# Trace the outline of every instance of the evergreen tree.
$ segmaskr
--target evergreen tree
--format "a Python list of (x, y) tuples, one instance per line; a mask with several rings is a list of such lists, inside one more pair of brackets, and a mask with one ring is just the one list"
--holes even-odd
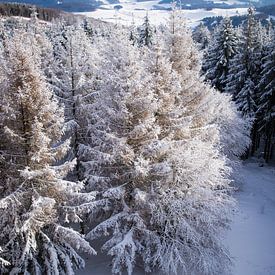
[(257, 88), (261, 93), (259, 101), (259, 107), (257, 112), (259, 119), (259, 132), (264, 135), (265, 146), (264, 153), (264, 157), (266, 161), (270, 160), (272, 156), (272, 149), (274, 145), (275, 133), (275, 50), (274, 35), (271, 34), (271, 38), (265, 50), (265, 53), (262, 62), (261, 79), (259, 83)]
[[(241, 31), (241, 36), (237, 54), (235, 56), (231, 61), (229, 74), (227, 80), (226, 91), (232, 95), (234, 99), (239, 101), (239, 105), (240, 109), (244, 109), (242, 105), (246, 105), (246, 102), (242, 101), (241, 98), (246, 99), (248, 98), (244, 96), (243, 97), (243, 93), (250, 94), (251, 98), (248, 101), (257, 103), (256, 94), (256, 90), (251, 91), (246, 93), (244, 89), (245, 83), (247, 88), (250, 89), (252, 85), (248, 80), (255, 82), (253, 85), (255, 88), (259, 77), (260, 64), (261, 62), (262, 46), (260, 38), (260, 32), (259, 25), (256, 20), (254, 16), (254, 12), (253, 8), (248, 8), (248, 18), (244, 24)], [(250, 110), (252, 116), (255, 114), (253, 109)]]
[(138, 32), (139, 32), (139, 36), (138, 40), (139, 46), (145, 46), (149, 47), (152, 45), (153, 41), (153, 29), (149, 21), (148, 13), (147, 13), (144, 19), (144, 23), (140, 26)]
[(231, 19), (229, 17), (225, 17), (221, 22), (219, 26), (216, 28), (212, 42), (210, 44), (204, 59), (203, 68), (202, 68), (206, 75), (206, 79), (210, 80), (213, 86), (217, 88), (219, 91), (224, 92), (225, 84), (227, 77), (229, 71), (230, 61), (234, 56), (237, 51), (237, 37), (234, 29), (233, 28)]
[(198, 46), (199, 50), (206, 50), (208, 47), (210, 43), (211, 39), (211, 34), (208, 28), (202, 23), (200, 23), (195, 29), (193, 32), (193, 37), (194, 41), (198, 43)]
[[(115, 275), (126, 268), (129, 274), (132, 274), (136, 259), (140, 256), (144, 257), (144, 247), (149, 237), (147, 230), (149, 224), (148, 201), (147, 197), (153, 183), (153, 178), (156, 178), (161, 165), (156, 163), (156, 158), (149, 153), (154, 150), (154, 142), (157, 142), (158, 127), (155, 123), (154, 113), (156, 112), (157, 101), (153, 94), (151, 87), (152, 81), (142, 65), (141, 57), (136, 47), (132, 46), (127, 38), (116, 32), (106, 44), (101, 47), (104, 60), (100, 68), (101, 72), (99, 90), (94, 94), (95, 100), (92, 108), (90, 128), (88, 132), (90, 139), (90, 144), (85, 147), (87, 158), (83, 164), (86, 169), (87, 189), (101, 191), (98, 203), (102, 202), (106, 205), (101, 206), (91, 214), (101, 214), (100, 223), (86, 236), (91, 239), (96, 239), (109, 232), (110, 236), (102, 248), (113, 258), (113, 266), (112, 271)], [(152, 183), (148, 182), (152, 177)]]
[(138, 33), (137, 29), (135, 25), (134, 18), (132, 18), (131, 26), (130, 27), (129, 32), (130, 30), (129, 39), (134, 46), (138, 41), (139, 37), (138, 39)]
[(227, 78), (225, 91), (231, 94), (238, 105), (239, 110), (241, 110), (244, 116), (254, 120), (253, 126), (251, 132), (252, 145), (250, 151), (247, 151), (247, 154), (251, 153), (253, 155), (259, 145), (258, 124), (258, 119), (256, 113), (259, 101), (259, 94), (257, 90), (257, 86), (259, 79), (261, 63), (261, 59), (263, 52), (261, 29), (259, 23), (256, 21), (253, 8), (248, 8), (248, 18), (245, 22), (242, 28), (241, 36), (238, 52), (231, 61), (229, 73)]
[(64, 164), (54, 165), (61, 162), (69, 147), (69, 141), (60, 142), (63, 132), (63, 109), (59, 107), (43, 76), (37, 51), (33, 50), (32, 38), (26, 33), (22, 32), (7, 42), (5, 47), (4, 56), (6, 63), (4, 68), (1, 63), (0, 78), (1, 82), (0, 133), (1, 137), (0, 150), (0, 211), (1, 217), (0, 256), (2, 264), (0, 268), (1, 274), (73, 274), (73, 267), (84, 267), (84, 262), (78, 254), (75, 249), (94, 254), (95, 252), (79, 233), (71, 228), (63, 226), (65, 222), (79, 222), (82, 215), (91, 210), (91, 202), (96, 194), (91, 193), (81, 194), (82, 184), (68, 181), (63, 179), (74, 166), (75, 162), (65, 162)]

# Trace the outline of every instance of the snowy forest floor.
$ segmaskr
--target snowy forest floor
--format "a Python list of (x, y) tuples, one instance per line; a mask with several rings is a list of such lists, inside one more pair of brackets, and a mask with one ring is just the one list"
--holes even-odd
[[(258, 163), (247, 162), (243, 164), (242, 175), (243, 182), (235, 196), (238, 202), (238, 209), (233, 219), (231, 229), (227, 234), (225, 241), (233, 258), (234, 264), (232, 275), (275, 275), (275, 168), (267, 166), (260, 167)], [(85, 261), (87, 261), (85, 270), (78, 271), (76, 275), (111, 275), (110, 259), (102, 254)], [(144, 275), (145, 273), (141, 270), (137, 270), (133, 275)], [(154, 275), (160, 274), (156, 272)]]
[(226, 240), (228, 246), (231, 254), (234, 259), (233, 275), (275, 275), (275, 168), (266, 166), (260, 168), (258, 163), (245, 163), (243, 167), (243, 183), (235, 196), (238, 202), (238, 211), (235, 216)]

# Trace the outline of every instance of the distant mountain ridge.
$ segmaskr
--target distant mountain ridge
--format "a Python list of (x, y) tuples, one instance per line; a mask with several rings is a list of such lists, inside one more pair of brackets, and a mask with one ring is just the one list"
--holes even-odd
[(102, 3), (102, 2), (95, 0), (63, 0), (65, 1), (59, 0), (60, 1), (54, 0), (16, 0), (18, 1), (10, 0), (0, 0), (0, 3), (22, 3), (31, 4), (47, 8), (50, 8), (59, 9), (70, 12), (77, 12), (92, 11), (99, 7)]
[[(36, 5), (47, 8), (52, 8), (59, 9), (70, 12), (84, 12), (93, 11), (100, 7), (102, 4), (106, 3), (106, 0), (16, 0), (18, 1), (10, 0), (0, 0), (0, 3), (24, 3)], [(249, 0), (242, 0), (236, 1), (239, 3), (233, 3), (227, 0), (222, 1), (206, 0), (177, 0), (178, 4), (183, 9), (194, 9), (203, 8), (207, 9), (218, 8), (224, 8), (222, 9), (244, 6), (249, 4)], [(255, 2), (251, 2), (258, 7), (273, 4), (275, 0), (260, 0)], [(159, 4), (171, 3), (174, 1), (172, 0), (159, 0)], [(107, 2), (112, 3), (120, 3), (120, 0), (107, 0)], [(136, 0), (136, 2), (145, 1), (147, 0)]]

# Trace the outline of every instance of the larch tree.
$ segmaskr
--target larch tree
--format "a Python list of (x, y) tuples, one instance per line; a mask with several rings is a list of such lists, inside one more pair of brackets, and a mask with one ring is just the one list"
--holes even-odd
[(102, 236), (110, 236), (102, 248), (112, 257), (113, 261), (112, 273), (117, 274), (125, 268), (131, 275), (136, 261), (140, 256), (144, 257), (144, 247), (148, 238), (147, 226), (149, 223), (147, 194), (151, 192), (151, 183), (149, 179), (154, 177), (153, 172), (157, 173), (160, 168), (155, 159), (151, 154), (157, 144), (158, 127), (155, 123), (154, 112), (156, 111), (157, 101), (151, 88), (151, 79), (144, 69), (143, 63), (137, 48), (132, 46), (127, 37), (115, 32), (105, 43), (101, 48), (101, 54), (105, 57), (100, 67), (101, 76), (98, 90), (94, 95), (95, 99), (92, 108), (90, 128), (88, 132), (91, 142), (84, 147), (88, 159), (82, 162), (85, 168), (88, 187), (91, 191), (96, 190), (102, 192), (98, 197), (99, 209), (90, 214), (99, 216), (99, 223), (92, 231), (87, 234), (87, 238), (96, 239)]
[[(206, 274), (219, 274), (226, 265), (228, 260), (226, 252), (218, 239), (219, 233), (223, 226), (226, 226), (225, 213), (212, 212), (210, 208), (216, 209), (217, 206), (206, 201), (200, 201), (200, 192), (208, 190), (209, 199), (213, 202), (218, 200), (222, 204), (217, 207), (221, 210), (227, 212), (230, 199), (222, 196), (230, 190), (227, 174), (234, 165), (237, 157), (243, 152), (249, 143), (248, 130), (241, 127), (246, 125), (232, 105), (228, 96), (223, 95), (204, 84), (199, 75), (200, 70), (198, 56), (194, 43), (179, 11), (174, 11), (171, 15), (167, 31), (163, 34), (166, 44), (163, 52), (171, 62), (172, 68), (178, 75), (178, 79), (180, 83), (182, 108), (181, 118), (189, 119), (189, 131), (182, 125), (185, 135), (174, 137), (175, 149), (174, 156), (177, 160), (174, 173), (178, 182), (170, 188), (176, 190), (170, 194), (170, 199), (166, 200), (165, 196), (160, 204), (166, 207), (161, 214), (159, 221), (166, 220), (168, 225), (172, 219), (170, 230), (175, 234), (176, 227), (181, 232), (197, 232), (196, 239), (200, 235), (200, 228), (205, 228), (201, 235), (203, 239), (207, 236), (210, 246), (194, 249), (201, 252), (200, 256), (192, 251), (192, 244), (181, 247), (181, 243), (173, 243), (166, 240), (167, 255), (174, 255), (170, 268), (167, 259), (163, 258), (163, 265), (167, 274), (177, 271), (188, 274), (195, 271), (194, 262), (198, 263), (196, 272)], [(198, 200), (196, 204), (200, 204), (205, 211), (203, 215), (215, 220), (220, 220), (220, 226), (211, 229), (200, 218), (200, 213), (190, 215), (191, 219), (195, 217), (196, 225), (188, 220), (188, 213), (193, 213), (192, 204), (183, 206), (181, 202), (189, 199), (193, 202)], [(208, 167), (203, 176), (203, 167), (207, 167), (207, 163), (201, 163), (207, 159), (218, 161), (214, 166)], [(228, 133), (235, 142), (241, 140), (237, 149), (233, 143), (227, 144), (227, 137)], [(189, 161), (195, 165), (189, 167), (185, 165), (190, 157), (195, 159)], [(177, 234), (178, 239), (184, 242), (186, 237)], [(191, 152), (187, 148), (198, 149), (201, 153)], [(189, 228), (184, 229), (184, 224), (193, 225)], [(192, 194), (189, 198), (188, 196), (189, 187)], [(178, 252), (183, 250), (185, 257)], [(173, 212), (177, 213), (174, 217), (170, 216)], [(194, 173), (193, 167), (199, 171)], [(163, 217), (166, 210), (167, 218)], [(210, 239), (215, 235), (217, 239)], [(211, 260), (211, 265), (209, 265), (209, 256)], [(198, 148), (208, 148), (209, 150), (200, 149)], [(219, 250), (218, 254), (212, 253)], [(175, 205), (170, 203), (176, 201)], [(208, 214), (206, 209), (210, 210)], [(181, 265), (181, 269), (177, 269)], [(216, 192), (218, 190), (222, 193)]]
[[(173, 11), (168, 27), (157, 41), (162, 41), (152, 50), (144, 48), (141, 55), (126, 39), (116, 34), (111, 43), (102, 47), (105, 62), (102, 63), (102, 82), (95, 96), (89, 133), (92, 143), (86, 147), (87, 159), (84, 163), (88, 185), (91, 191), (96, 190), (100, 192), (96, 200), (102, 204), (97, 211), (91, 213), (92, 218), (98, 217), (98, 224), (87, 235), (87, 239), (96, 239), (104, 236), (108, 239), (102, 247), (113, 259), (113, 274), (120, 274), (126, 267), (128, 274), (132, 274), (134, 267), (140, 260), (146, 271), (160, 270), (166, 274), (222, 274), (230, 265), (230, 258), (220, 239), (220, 232), (229, 225), (230, 210), (234, 203), (230, 195), (230, 178), (233, 159), (243, 151), (249, 142), (243, 121), (231, 103), (229, 97), (221, 94), (205, 84), (200, 76), (198, 53), (192, 40), (191, 33), (185, 26), (179, 14)], [(238, 148), (227, 148), (225, 135), (232, 131), (231, 138), (238, 142)], [(222, 129), (227, 116), (230, 116), (230, 122)], [(232, 141), (229, 146), (234, 146)]]
[(65, 107), (65, 115), (67, 132), (72, 138), (72, 149), (69, 158), (77, 157), (77, 162), (74, 173), (76, 178), (79, 180), (81, 179), (81, 170), (78, 152), (79, 147), (81, 143), (84, 129), (82, 124), (84, 119), (81, 113), (82, 109), (84, 108), (82, 100), (87, 95), (92, 92), (94, 79), (93, 75), (97, 58), (96, 51), (81, 25), (64, 26), (64, 24), (60, 24), (60, 31), (52, 37), (55, 65), (52, 70), (53, 72), (51, 81), (53, 89), (61, 102)]
[(95, 197), (95, 193), (81, 193), (84, 184), (77, 182), (71, 182), (64, 179), (69, 171), (74, 168), (75, 162), (63, 162), (64, 157), (69, 148), (69, 140), (62, 142), (63, 128), (64, 121), (63, 110), (58, 104), (52, 92), (48, 87), (42, 72), (38, 51), (33, 50), (32, 38), (24, 31), (7, 40), (3, 56), (7, 65), (0, 67), (0, 94), (0, 134), (1, 138), (0, 149), (0, 213), (1, 217), (0, 228), (0, 274), (73, 274), (73, 268), (84, 267), (84, 262), (75, 249), (94, 254), (95, 251), (83, 237), (73, 229), (64, 225), (66, 223), (72, 223), (81, 221), (81, 216), (90, 211), (92, 201)]
[(235, 31), (232, 25), (232, 21), (229, 17), (225, 17), (221, 22), (219, 26), (215, 29), (212, 42), (210, 44), (205, 55), (203, 64), (202, 69), (206, 76), (206, 79), (211, 81), (211, 84), (220, 91), (224, 92), (227, 76), (229, 71), (230, 61), (234, 56), (236, 54), (238, 45), (237, 36)]

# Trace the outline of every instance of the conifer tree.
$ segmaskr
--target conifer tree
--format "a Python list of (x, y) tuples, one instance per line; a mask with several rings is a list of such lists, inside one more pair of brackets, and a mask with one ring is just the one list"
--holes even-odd
[(144, 23), (139, 27), (139, 36), (138, 40), (139, 46), (145, 46), (149, 47), (152, 45), (153, 41), (153, 29), (149, 21), (149, 18), (148, 13), (147, 13), (144, 19)]
[[(261, 60), (262, 48), (259, 25), (256, 20), (254, 16), (254, 9), (249, 7), (248, 12), (248, 18), (244, 24), (241, 30), (241, 36), (238, 49), (238, 52), (235, 56), (231, 61), (229, 74), (227, 80), (226, 91), (232, 95), (234, 99), (239, 101), (239, 108), (242, 109), (246, 102), (241, 100), (241, 98), (246, 99), (245, 94), (252, 97), (248, 99), (250, 102), (254, 101), (257, 105), (256, 90), (251, 91), (247, 91), (244, 88), (245, 85), (248, 90), (253, 86), (250, 81), (254, 81), (253, 85), (255, 88), (259, 77), (259, 73)], [(256, 110), (250, 109), (250, 116), (254, 116)]]
[(198, 43), (198, 46), (199, 50), (206, 50), (208, 47), (211, 40), (211, 34), (208, 28), (202, 23), (200, 23), (195, 29), (193, 32), (193, 37), (194, 41)]
[[(157, 103), (152, 91), (150, 78), (144, 69), (140, 55), (136, 47), (131, 46), (130, 41), (120, 34), (115, 32), (110, 38), (112, 42), (108, 41), (101, 47), (104, 58), (100, 67), (101, 79), (98, 91), (94, 94), (95, 98), (92, 109), (90, 129), (88, 131), (91, 143), (84, 148), (87, 156), (86, 161), (81, 162), (85, 167), (88, 189), (102, 191), (98, 200), (105, 204), (92, 213), (101, 216), (100, 223), (86, 236), (91, 239), (99, 238), (103, 235), (110, 235), (103, 247), (113, 259), (112, 273), (117, 274), (126, 268), (129, 274), (132, 274), (136, 259), (140, 256), (144, 257), (143, 249), (148, 235), (147, 230), (149, 213), (147, 196), (152, 186), (148, 178), (157, 177), (158, 170), (162, 167), (155, 162), (155, 158), (151, 154), (157, 144), (158, 127), (155, 123), (154, 113), (156, 109)], [(157, 174), (153, 176), (153, 169)]]
[(259, 81), (262, 53), (263, 55), (263, 49), (261, 29), (259, 24), (255, 18), (255, 11), (251, 6), (248, 10), (248, 18), (244, 23), (241, 30), (241, 34), (238, 52), (231, 61), (229, 73), (227, 78), (225, 91), (231, 94), (237, 103), (238, 109), (242, 111), (244, 117), (251, 118), (254, 120), (253, 126), (251, 130), (251, 134), (252, 144), (250, 150), (246, 153), (253, 155), (259, 146), (258, 123), (257, 112), (259, 101), (259, 91), (257, 91), (257, 85)]
[(65, 107), (66, 128), (68, 134), (72, 136), (72, 149), (70, 158), (77, 157), (77, 164), (75, 170), (75, 175), (78, 180), (81, 180), (80, 162), (78, 154), (78, 150), (82, 140), (83, 129), (84, 125), (82, 125), (84, 119), (81, 114), (81, 110), (85, 107), (80, 105), (83, 98), (92, 92), (94, 79), (93, 74), (97, 58), (95, 47), (92, 47), (91, 41), (86, 35), (84, 30), (79, 25), (67, 26), (61, 24), (59, 30), (61, 31), (52, 37), (54, 53), (54, 64), (51, 82), (54, 90), (58, 97)]
[(134, 20), (134, 16), (132, 19), (131, 25), (129, 31), (130, 31), (129, 38), (129, 39), (134, 46), (138, 41), (138, 33)]
[[(163, 41), (156, 48), (143, 50), (142, 56), (136, 48), (129, 45), (127, 39), (116, 34), (106, 46), (102, 46), (104, 59), (101, 70), (101, 82), (96, 93), (91, 115), (93, 119), (88, 132), (91, 142), (86, 148), (87, 158), (84, 164), (90, 190), (99, 190), (98, 203), (106, 204), (92, 213), (92, 217), (99, 217), (99, 224), (87, 234), (87, 238), (96, 239), (106, 235), (108, 239), (102, 247), (113, 258), (113, 274), (121, 273), (125, 268), (131, 275), (137, 261), (141, 259), (146, 271), (160, 270), (167, 274), (190, 274), (194, 273), (211, 274), (222, 274), (230, 262), (227, 252), (220, 242), (219, 233), (228, 223), (229, 214), (233, 202), (230, 196), (230, 154), (235, 156), (245, 149), (248, 139), (241, 120), (234, 108), (230, 104), (229, 97), (216, 92), (204, 83), (200, 76), (200, 69), (196, 47), (192, 41), (191, 32), (186, 29), (177, 14), (173, 13), (168, 29), (157, 41)], [(239, 141), (238, 149), (226, 149), (225, 133), (221, 133), (222, 128), (230, 133), (229, 129), (220, 126), (226, 120), (226, 116), (230, 116), (230, 126), (234, 126), (235, 133), (231, 135), (232, 139)]]
[(231, 19), (229, 17), (225, 17), (221, 22), (214, 32), (214, 36), (212, 41), (210, 44), (204, 59), (203, 68), (202, 68), (206, 75), (206, 79), (210, 80), (213, 86), (219, 90), (219, 91), (224, 92), (225, 84), (227, 77), (229, 71), (230, 61), (234, 56), (237, 51), (237, 37), (232, 25)]
[(79, 193), (83, 186), (77, 182), (71, 182), (63, 179), (74, 166), (74, 161), (61, 164), (64, 156), (69, 148), (69, 141), (61, 142), (64, 121), (63, 110), (58, 104), (48, 87), (42, 72), (37, 51), (33, 50), (32, 38), (26, 32), (21, 32), (7, 42), (5, 46), (4, 57), (7, 65), (0, 67), (0, 102), (0, 134), (1, 138), (0, 149), (0, 213), (1, 217), (0, 228), (1, 232), (0, 241), (0, 274), (73, 274), (73, 268), (84, 267), (84, 262), (75, 249), (94, 254), (95, 252), (79, 233), (69, 227), (63, 226), (67, 222), (80, 222), (82, 215), (91, 210), (91, 202), (96, 194), (90, 193), (85, 194)]
[(265, 53), (262, 61), (261, 78), (257, 88), (260, 92), (259, 105), (257, 112), (259, 119), (259, 130), (260, 134), (264, 136), (265, 145), (264, 152), (264, 157), (266, 161), (270, 160), (272, 156), (272, 150), (274, 145), (275, 129), (275, 51), (274, 34), (271, 33), (271, 38), (265, 50)]

